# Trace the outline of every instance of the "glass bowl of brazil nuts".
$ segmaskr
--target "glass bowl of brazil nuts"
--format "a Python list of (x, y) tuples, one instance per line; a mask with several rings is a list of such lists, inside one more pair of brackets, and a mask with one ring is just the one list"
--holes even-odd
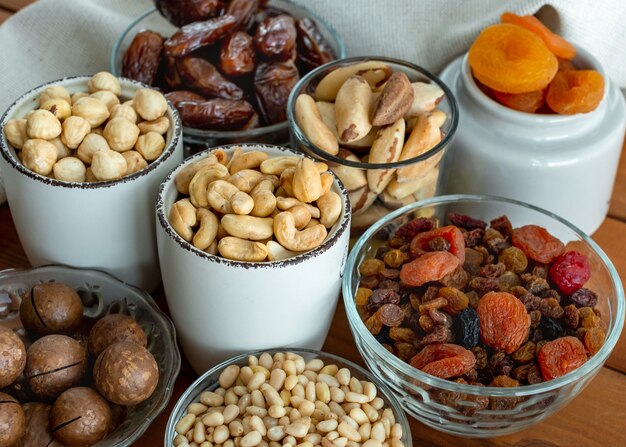
[[(403, 207), (385, 217), (361, 236), (349, 256), (343, 282), (343, 294), (348, 320), (359, 350), (368, 367), (395, 391), (406, 411), (425, 424), (452, 435), (471, 437), (494, 437), (519, 431), (547, 418), (574, 399), (598, 373), (618, 341), (624, 322), (624, 289), (615, 267), (594, 241), (575, 226), (548, 211), (510, 199), (473, 195), (452, 195), (432, 198)], [(430, 218), (416, 217), (426, 211)]]
[(421, 67), (405, 61), (383, 57), (372, 56), (348, 58), (327, 63), (304, 76), (291, 92), (287, 109), (292, 147), (314, 157), (324, 160), (342, 181), (349, 192), (353, 213), (352, 230), (362, 231), (393, 210), (415, 201), (436, 195), (440, 174), (440, 162), (449, 143), (454, 137), (458, 121), (458, 110), (456, 101), (448, 87), (437, 77)]
[(194, 443), (200, 445), (206, 441), (225, 446), (288, 445), (361, 445), (367, 447), (387, 445), (391, 447), (412, 446), (411, 432), (406, 416), (388, 387), (370, 373), (357, 365), (333, 354), (307, 349), (296, 349), (287, 351), (278, 350), (260, 351), (240, 355), (218, 365), (197, 379), (179, 399), (168, 420), (164, 443), (165, 447), (186, 447)]
[[(223, 8), (223, 2), (203, 2), (204, 17), (195, 16), (190, 2), (176, 1), (167, 2), (163, 1), (155, 2), (171, 20), (166, 19), (155, 7), (138, 16), (119, 37), (112, 50), (110, 62), (111, 71), (161, 88), (177, 106), (185, 100), (205, 105), (188, 104), (179, 106), (184, 127), (184, 140), (193, 152), (216, 145), (249, 142), (276, 144), (285, 144), (289, 141), (286, 107), (289, 92), (299, 78), (315, 67), (333, 59), (345, 57), (346, 53), (344, 42), (336, 30), (327, 22), (314, 13), (314, 8), (296, 4), (288, 0), (271, 0), (267, 2), (230, 2), (231, 7)], [(275, 56), (265, 57), (253, 44), (258, 23), (266, 18), (280, 15), (293, 17), (295, 23), (297, 59), (294, 64), (289, 61), (277, 61)], [(165, 57), (168, 38), (179, 31), (178, 27), (197, 20), (224, 22), (229, 31), (215, 42), (186, 56), (174, 58)], [(234, 29), (224, 15), (235, 15), (237, 22)], [(214, 4), (224, 11), (212, 11), (204, 5)], [(179, 91), (195, 92), (193, 96), (180, 96)], [(205, 119), (199, 119), (200, 113), (193, 112), (205, 108)], [(273, 98), (268, 97), (271, 92), (275, 93)], [(240, 60), (232, 60), (237, 54)]]
[[(67, 438), (71, 435), (74, 439), (72, 445), (85, 445), (119, 447), (132, 445), (166, 407), (172, 395), (181, 362), (173, 323), (159, 308), (148, 293), (125, 283), (102, 271), (57, 265), (50, 265), (29, 269), (8, 269), (0, 272), (0, 350), (3, 354), (1, 360), (0, 382), (3, 392), (13, 396), (21, 403), (26, 418), (25, 435), (17, 445), (33, 447), (61, 445), (49, 429), (49, 425), (65, 438), (64, 445), (70, 445)], [(154, 388), (153, 373), (150, 382), (151, 395), (146, 399), (144, 394), (116, 391), (115, 396), (103, 388), (99, 379), (91, 380), (96, 358), (102, 361), (119, 345), (144, 346), (152, 355), (158, 369), (158, 380)], [(91, 404), (73, 405), (79, 411), (59, 419), (55, 408), (63, 396), (74, 390), (83, 390), (92, 385), (101, 390), (110, 410), (109, 424), (102, 439), (95, 441), (93, 425), (64, 423), (70, 420), (91, 420)], [(26, 352), (26, 363), (21, 365), (23, 372), (11, 383), (7, 385), (11, 361), (7, 341), (16, 338)], [(138, 355), (130, 354), (126, 366), (119, 364), (115, 370), (120, 372), (129, 365), (136, 371), (143, 370)], [(82, 354), (79, 361), (71, 361), (67, 355), (70, 347), (77, 345)], [(128, 354), (146, 352), (142, 349), (126, 350)], [(53, 340), (44, 351), (44, 340)], [(76, 436), (88, 436), (89, 442), (84, 438), (77, 440)], [(139, 390), (138, 383), (133, 380), (135, 391)], [(138, 374), (130, 374), (125, 377), (138, 378)], [(76, 432), (85, 426), (87, 433)], [(99, 393), (90, 390), (89, 394), (99, 396)], [(108, 343), (115, 343), (107, 348), (102, 348)], [(100, 355), (95, 355), (100, 349), (104, 349)], [(61, 425), (67, 428), (63, 435)], [(35, 350), (43, 355), (35, 355)], [(76, 364), (82, 362), (85, 367)]]

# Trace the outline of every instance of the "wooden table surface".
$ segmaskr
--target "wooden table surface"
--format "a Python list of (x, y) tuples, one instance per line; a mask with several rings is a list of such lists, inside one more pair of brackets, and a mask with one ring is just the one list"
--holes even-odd
[[(626, 446), (626, 332), (625, 330), (613, 353), (600, 372), (588, 387), (569, 405), (543, 422), (517, 434), (485, 440), (464, 439), (447, 435), (425, 426), (414, 419), (410, 420), (415, 446), (494, 446), (519, 447), (587, 446), (610, 447)], [(593, 238), (602, 248), (613, 262), (624, 284), (626, 277), (626, 151), (623, 150), (608, 216)], [(15, 230), (9, 207), (5, 204), (0, 207), (0, 270), (7, 268), (29, 267), (29, 263), (23, 251)], [(169, 414), (177, 399), (197, 377), (185, 361), (177, 381), (172, 399), (166, 410), (158, 417), (148, 431), (133, 445), (137, 447), (155, 447), (163, 445), (163, 435)], [(363, 365), (350, 332), (343, 308), (340, 303), (331, 329), (323, 349)], [(0, 23), (12, 14), (34, 0), (0, 0)], [(161, 307), (166, 307), (163, 291), (159, 289), (154, 296)]]

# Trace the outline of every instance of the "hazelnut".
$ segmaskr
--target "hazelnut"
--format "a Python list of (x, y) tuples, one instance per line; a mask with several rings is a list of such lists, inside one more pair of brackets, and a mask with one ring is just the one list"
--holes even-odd
[(94, 444), (101, 440), (107, 433), (111, 420), (111, 410), (109, 404), (93, 389), (86, 387), (77, 387), (69, 389), (61, 394), (54, 403), (50, 411), (49, 425), (56, 440), (65, 445), (72, 446), (85, 446)]
[(72, 106), (72, 115), (81, 117), (88, 121), (91, 127), (97, 127), (106, 121), (109, 116), (109, 111), (106, 105), (98, 99), (89, 96), (78, 99)]
[(6, 139), (13, 147), (17, 149), (21, 149), (24, 143), (28, 138), (26, 130), (27, 119), (10, 119), (4, 127), (4, 131)]
[(84, 182), (86, 175), (86, 168), (83, 162), (79, 159), (75, 157), (67, 157), (58, 161), (54, 166), (53, 171), (55, 179), (63, 181), (74, 182)]
[(121, 153), (125, 159), (127, 164), (127, 168), (126, 172), (123, 176), (128, 176), (145, 168), (148, 164), (146, 160), (136, 151), (132, 150)]
[(60, 135), (62, 130), (60, 121), (48, 110), (38, 109), (27, 115), (26, 131), (29, 138), (38, 138), (46, 140), (54, 138)]
[(53, 439), (53, 435), (49, 428), (49, 417), (51, 405), (39, 402), (29, 402), (22, 405), (25, 417), (25, 428), (23, 436), (19, 441), (16, 447), (64, 447)]
[(85, 136), (82, 142), (79, 146), (76, 155), (80, 160), (87, 164), (91, 164), (92, 160), (93, 154), (99, 151), (106, 151), (110, 150), (109, 146), (105, 138), (98, 134), (92, 132)]
[(111, 149), (120, 152), (132, 149), (136, 142), (140, 132), (138, 127), (133, 123), (123, 118), (114, 118), (106, 124), (103, 135), (106, 139)]
[(162, 153), (165, 146), (165, 141), (162, 135), (155, 132), (149, 132), (140, 136), (139, 136), (135, 145), (135, 150), (141, 154), (145, 160), (150, 161), (156, 160)]
[(65, 120), (67, 118), (71, 115), (71, 107), (70, 103), (63, 99), (59, 98), (52, 98), (41, 104), (40, 109), (50, 111), (55, 117), (61, 121)]
[(99, 127), (94, 128), (93, 127), (91, 132), (98, 135), (102, 136), (104, 132), (104, 128), (103, 126), (99, 126)]
[(25, 142), (21, 152), (22, 158), (22, 163), (29, 169), (41, 175), (46, 175), (50, 174), (57, 159), (57, 150), (54, 144), (42, 139), (30, 139)]
[(117, 117), (124, 118), (133, 123), (137, 123), (137, 114), (134, 109), (130, 106), (121, 104), (119, 104), (112, 107), (111, 112), (110, 119), (117, 118)]
[(133, 100), (133, 106), (137, 113), (146, 121), (152, 121), (157, 119), (164, 115), (167, 110), (167, 102), (163, 94), (155, 90), (146, 88), (140, 89), (135, 93)]
[(90, 133), (91, 127), (90, 122), (79, 116), (71, 116), (63, 122), (62, 129), (61, 140), (69, 149), (77, 149), (86, 135)]
[(26, 360), (26, 350), (24, 344), (18, 335), (12, 329), (0, 326), (0, 388), (4, 388), (12, 384), (21, 374), (25, 366)]
[(141, 326), (130, 316), (123, 314), (108, 314), (97, 321), (92, 328), (89, 334), (89, 351), (94, 357), (98, 357), (101, 352), (109, 346), (115, 343), (124, 341), (136, 343), (144, 347), (147, 347), (147, 338)]
[(98, 357), (94, 365), (93, 374), (95, 386), (107, 400), (120, 405), (134, 405), (144, 401), (150, 397), (156, 388), (159, 376), (158, 366), (152, 354), (144, 347), (132, 342), (118, 342), (107, 347)]
[(60, 86), (50, 86), (45, 89), (39, 96), (39, 105), (43, 104), (47, 101), (51, 99), (59, 99), (64, 100), (69, 103), (71, 103), (71, 98), (69, 93), (64, 87)]
[(141, 134), (145, 134), (149, 132), (155, 132), (163, 136), (167, 131), (169, 129), (170, 123), (169, 119), (164, 116), (152, 121), (144, 121), (138, 124)]
[(85, 181), (89, 183), (97, 182), (99, 181), (93, 174), (91, 167), (88, 167), (86, 170), (86, 176)]
[(48, 141), (53, 144), (56, 147), (57, 151), (57, 160), (67, 157), (71, 155), (71, 150), (61, 141), (60, 137), (59, 137), (52, 139)]
[(87, 355), (85, 347), (74, 339), (65, 335), (54, 334), (45, 336), (37, 340), (28, 348), (26, 366), (24, 370), (24, 375), (31, 390), (39, 399), (45, 400), (54, 399), (65, 390), (77, 385), (83, 378), (86, 371), (87, 361)]
[(92, 76), (88, 82), (88, 88), (89, 92), (93, 93), (99, 91), (109, 91), (117, 96), (121, 96), (121, 88), (119, 80), (109, 72), (99, 72)]
[(25, 427), (25, 417), (24, 412), (19, 402), (10, 395), (0, 392), (0, 446), (7, 446), (7, 447), (15, 445), (24, 433)]
[(85, 92), (76, 92), (78, 93), (74, 93), (71, 97), (71, 104), (73, 105), (81, 98), (90, 96), (89, 95), (89, 94)]
[(124, 176), (127, 168), (125, 159), (120, 153), (110, 150), (100, 151), (93, 154), (91, 166), (91, 169), (95, 178), (101, 181), (118, 179)]
[(110, 112), (113, 107), (120, 104), (119, 98), (114, 94), (110, 91), (106, 90), (102, 90), (91, 94), (90, 97), (95, 98), (103, 102), (107, 107)]

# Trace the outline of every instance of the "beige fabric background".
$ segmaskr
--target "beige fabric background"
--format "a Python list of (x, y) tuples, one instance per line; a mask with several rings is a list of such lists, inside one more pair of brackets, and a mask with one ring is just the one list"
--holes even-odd
[[(626, 0), (607, 0), (600, 2), (592, 0), (293, 0), (304, 5), (329, 22), (344, 38), (349, 56), (364, 55), (382, 55), (402, 58), (437, 72), (456, 56), (462, 54), (485, 25), (497, 22), (500, 14), (506, 10), (527, 14), (539, 13), (552, 29), (591, 52), (601, 61), (612, 80), (622, 88), (626, 86)], [(12, 17), (0, 27), (0, 58), (3, 68), (0, 72), (0, 112), (4, 111), (18, 95), (44, 82), (69, 75), (88, 74), (107, 69), (111, 49), (117, 37), (133, 18), (152, 6), (151, 0), (39, 0)], [(6, 199), (0, 184), (0, 204)]]

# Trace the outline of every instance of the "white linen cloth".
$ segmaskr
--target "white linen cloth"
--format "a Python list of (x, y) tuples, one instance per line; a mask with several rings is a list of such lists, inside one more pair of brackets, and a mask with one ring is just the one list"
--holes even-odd
[[(448, 62), (465, 51), (482, 28), (498, 21), (501, 13), (507, 10), (522, 14), (538, 14), (551, 29), (595, 55), (603, 65), (610, 78), (622, 89), (626, 88), (626, 10), (625, 0), (607, 0), (600, 2), (592, 0), (434, 0), (293, 0), (304, 5), (331, 24), (345, 40), (348, 56), (369, 55), (383, 55), (407, 60), (435, 72), (441, 70)], [(3, 68), (0, 72), (0, 114), (21, 94), (42, 83), (69, 75), (88, 74), (109, 69), (109, 58), (114, 42), (133, 19), (152, 6), (151, 0), (39, 0), (8, 19), (0, 28), (0, 58)], [(0, 204), (6, 200), (0, 174)]]

